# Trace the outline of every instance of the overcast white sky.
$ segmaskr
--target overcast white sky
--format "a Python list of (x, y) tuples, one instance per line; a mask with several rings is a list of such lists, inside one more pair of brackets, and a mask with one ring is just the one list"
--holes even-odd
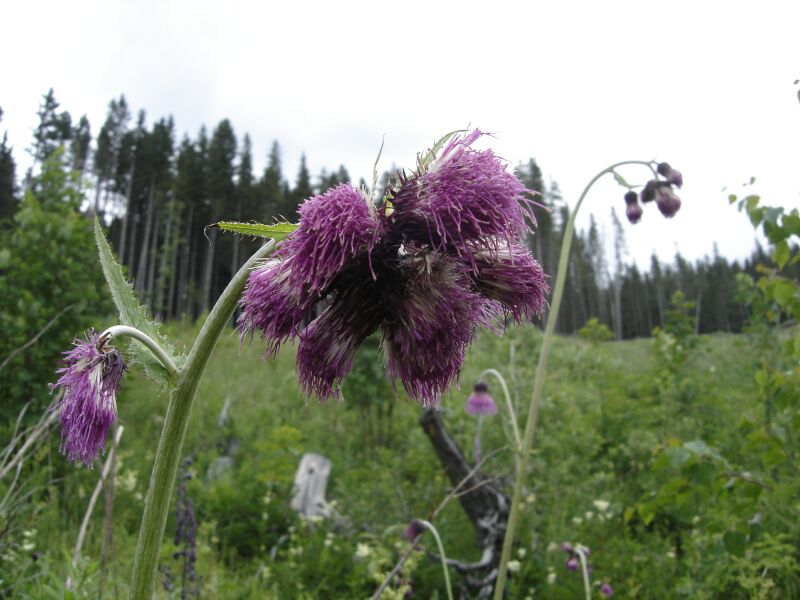
[[(146, 109), (150, 121), (172, 113), (180, 136), (229, 117), (238, 135), (251, 134), (259, 171), (273, 138), (283, 145), (285, 175), (295, 177), (301, 152), (306, 152), (312, 173), (344, 163), (354, 178), (369, 177), (382, 136), (387, 136), (382, 166), (413, 166), (414, 156), (442, 133), (471, 124), (498, 135), (489, 145), (513, 164), (535, 156), (546, 177), (557, 181), (570, 204), (594, 174), (612, 162), (629, 159), (665, 159), (684, 173), (683, 208), (671, 222), (649, 204), (639, 225), (625, 224), (631, 256), (646, 264), (653, 249), (669, 261), (677, 248), (691, 259), (710, 254), (715, 241), (724, 255), (742, 258), (752, 249), (753, 232), (746, 218), (727, 205), (725, 186), (736, 189), (753, 175), (767, 203), (800, 206), (800, 107), (795, 80), (800, 78), (800, 2), (502, 2), (273, 2), (150, 0), (47, 1), (6, 2), (0, 39), (0, 104), (5, 112), (0, 131), (8, 130), (17, 161), (24, 164), (40, 97), (50, 86), (74, 119), (86, 112), (96, 135), (110, 99), (124, 93), (133, 109)], [(597, 187), (585, 206), (607, 224), (610, 205), (623, 212), (622, 191), (610, 180)], [(646, 172), (626, 171), (631, 182), (645, 182)]]

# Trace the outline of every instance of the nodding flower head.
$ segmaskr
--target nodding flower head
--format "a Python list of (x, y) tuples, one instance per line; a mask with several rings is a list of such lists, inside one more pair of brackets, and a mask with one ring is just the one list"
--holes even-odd
[(413, 519), (405, 530), (404, 535), (407, 540), (412, 543), (425, 531), (425, 527), (421, 521), (417, 519)]
[[(665, 161), (657, 165), (656, 170), (658, 174), (655, 178), (647, 182), (639, 194), (639, 199), (644, 203), (655, 201), (660, 211), (665, 217), (670, 218), (674, 216), (680, 208), (682, 200), (674, 193), (673, 186), (680, 188), (684, 182), (681, 172), (674, 169)], [(631, 223), (637, 223), (642, 217), (642, 207), (638, 204), (635, 192), (630, 191), (625, 195), (626, 207), (626, 215)], [(664, 178), (659, 180), (658, 175)]]
[(473, 393), (469, 396), (465, 410), (468, 414), (476, 416), (493, 415), (497, 413), (497, 408), (494, 401), (488, 392), (488, 385), (482, 381), (478, 381), (474, 386)]
[(657, 172), (664, 177), (669, 184), (674, 185), (681, 189), (683, 182), (682, 172), (672, 168), (667, 162), (662, 162), (657, 165)]
[(665, 217), (670, 218), (674, 216), (681, 207), (681, 200), (674, 192), (670, 184), (666, 182), (660, 182), (657, 189), (656, 200), (657, 205), (660, 211)]
[(613, 594), (613, 590), (609, 583), (603, 583), (600, 587), (600, 593), (605, 597), (611, 597)]
[(53, 388), (64, 388), (60, 404), (62, 450), (70, 461), (80, 461), (90, 468), (97, 455), (104, 452), (108, 431), (117, 418), (116, 398), (122, 376), (126, 368), (122, 355), (95, 332), (90, 330), (86, 340), (75, 339), (73, 350), (64, 353), (63, 367), (57, 371), (60, 376)]
[(631, 223), (634, 224), (638, 222), (641, 218), (643, 213), (642, 208), (638, 202), (638, 195), (635, 191), (630, 191), (625, 194), (626, 210), (626, 216)]
[(435, 159), (427, 155), (412, 174), (399, 174), (381, 206), (375, 207), (362, 191), (345, 184), (306, 201), (299, 209), (299, 224), (270, 261), (251, 273), (242, 299), (239, 325), (242, 336), (258, 332), (272, 355), (287, 340), (298, 339), (297, 370), (303, 392), (323, 398), (339, 395), (340, 382), (350, 369), (358, 346), (374, 331), (381, 330), (388, 375), (400, 380), (407, 393), (425, 405), (436, 406), (447, 387), (457, 381), (464, 356), (478, 326), (492, 326), (510, 316), (517, 321), (530, 320), (544, 308), (548, 288), (542, 268), (530, 255), (522, 238), (531, 209), (523, 186), (491, 151), (475, 151), (470, 145), (483, 134), (478, 131), (451, 138)]

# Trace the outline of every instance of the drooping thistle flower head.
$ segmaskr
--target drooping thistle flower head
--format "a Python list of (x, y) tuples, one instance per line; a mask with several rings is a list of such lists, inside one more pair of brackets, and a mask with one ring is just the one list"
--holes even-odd
[(421, 521), (417, 519), (413, 519), (404, 532), (404, 536), (408, 541), (412, 543), (425, 531), (425, 527)]
[(80, 461), (90, 468), (97, 455), (104, 452), (108, 431), (117, 418), (116, 397), (122, 376), (126, 368), (122, 355), (95, 332), (90, 331), (86, 340), (75, 339), (73, 350), (64, 353), (63, 367), (57, 371), (60, 376), (53, 388), (63, 388), (63, 393), (60, 404), (62, 450), (70, 461)]
[(626, 216), (631, 223), (634, 224), (640, 220), (643, 213), (642, 209), (638, 202), (638, 196), (636, 192), (632, 191), (628, 191), (625, 195), (626, 209)]
[(436, 406), (445, 390), (456, 381), (467, 350), (479, 325), (492, 326), (509, 316), (518, 322), (530, 319), (543, 309), (548, 288), (542, 268), (530, 255), (522, 239), (531, 211), (525, 188), (491, 151), (475, 151), (471, 146), (482, 134), (477, 130), (462, 136), (452, 136), (437, 155), (434, 151), (419, 158), (414, 172), (401, 174), (377, 208), (364, 191), (344, 184), (306, 201), (299, 209), (300, 223), (271, 260), (251, 274), (241, 303), (240, 329), (243, 337), (257, 332), (267, 344), (267, 354), (274, 354), (284, 341), (298, 339), (297, 372), (303, 392), (323, 398), (338, 395), (340, 382), (350, 369), (358, 346), (376, 329), (382, 332), (387, 375), (400, 380), (407, 393), (427, 406)]
[[(655, 201), (662, 215), (668, 218), (673, 217), (681, 207), (681, 200), (674, 192), (673, 187), (681, 187), (683, 183), (682, 172), (672, 168), (667, 162), (661, 162), (656, 167), (657, 176), (646, 183), (639, 194), (639, 199), (644, 203)], [(637, 223), (641, 218), (643, 211), (637, 200), (636, 192), (630, 191), (625, 194), (626, 210), (626, 215), (631, 223)], [(658, 179), (659, 174), (664, 179)]]
[(607, 598), (613, 596), (613, 590), (609, 583), (602, 583), (599, 590), (602, 595)]
[(493, 415), (497, 413), (497, 408), (494, 401), (488, 392), (488, 385), (482, 381), (478, 381), (474, 386), (473, 393), (469, 396), (465, 410), (469, 414), (475, 416), (480, 416)]

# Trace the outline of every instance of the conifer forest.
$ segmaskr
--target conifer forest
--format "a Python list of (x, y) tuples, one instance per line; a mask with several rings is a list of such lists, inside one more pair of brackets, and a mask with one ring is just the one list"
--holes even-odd
[[(269, 135), (236, 120), (246, 100), (228, 100), (231, 116), (186, 130), (183, 103), (161, 114), (153, 95), (139, 105), (134, 93), (117, 93), (84, 108), (55, 84), (40, 91), (27, 116), (0, 100), (0, 598), (41, 599), (536, 599), (800, 599), (800, 203), (774, 194), (748, 170), (719, 185), (716, 197), (699, 198), (692, 185), (721, 173), (704, 144), (717, 116), (696, 121), (684, 151), (655, 125), (647, 146), (631, 142), (632, 156), (601, 155), (577, 181), (561, 167), (564, 153), (540, 144), (509, 158), (514, 129), (492, 133), (474, 125), (430, 131), (426, 144), (404, 157), (405, 131), (368, 140), (362, 128), (341, 142), (342, 158), (326, 165), (304, 128), (325, 127), (315, 116)], [(322, 75), (305, 89), (323, 104), (346, 90)], [(623, 149), (629, 126), (598, 124), (595, 132)], [(735, 254), (715, 220), (746, 225)], [(402, 74), (382, 81), (377, 96), (406, 95)], [(728, 156), (755, 157), (744, 125)], [(648, 100), (599, 87), (596, 95), (628, 106)], [(369, 172), (348, 148), (364, 142), (377, 155)], [(796, 141), (800, 115), (797, 80), (787, 94)], [(678, 231), (671, 255), (655, 249), (659, 237)], [(471, 45), (461, 61), (434, 60), (459, 72), (479, 48)], [(561, 84), (551, 79), (535, 93), (557, 94)], [(697, 151), (709, 160), (709, 173), (697, 172)], [(704, 254), (687, 238), (707, 235)], [(642, 254), (642, 227), (655, 244)], [(465, 99), (450, 91), (454, 116)], [(662, 111), (656, 117), (678, 127), (679, 120)], [(687, 220), (714, 214), (701, 226)]]

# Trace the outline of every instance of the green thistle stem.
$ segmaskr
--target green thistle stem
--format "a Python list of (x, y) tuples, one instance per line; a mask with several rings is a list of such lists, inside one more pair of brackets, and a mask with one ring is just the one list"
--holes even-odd
[(446, 557), (442, 541), (435, 527), (429, 521), (423, 520), (418, 520), (425, 528), (429, 530), (435, 539), (438, 548), (445, 581), (448, 600), (453, 600), (452, 590), (451, 585)]
[(526, 423), (509, 516), (493, 599), (502, 600), (507, 578), (507, 565), (510, 557), (515, 535), (516, 526), (519, 519), (522, 492), (526, 478), (534, 433), (537, 426), (548, 359), (553, 339), (564, 289), (576, 217), (582, 204), (593, 185), (606, 174), (613, 173), (616, 168), (625, 165), (643, 165), (652, 170), (652, 161), (623, 161), (611, 165), (594, 176), (583, 190), (566, 226), (561, 247), (553, 297), (540, 352), (535, 378), (533, 393)]
[(178, 369), (174, 362), (155, 340), (136, 328), (124, 325), (115, 325), (102, 332), (98, 339), (104, 341), (111, 339), (127, 336), (137, 340), (147, 347), (159, 360), (168, 372), (170, 376), (174, 376), (178, 371)]
[(156, 455), (145, 505), (134, 562), (129, 596), (130, 600), (149, 600), (152, 596), (157, 570), (161, 544), (166, 523), (172, 491), (181, 455), (182, 447), (197, 388), (205, 368), (221, 334), (232, 315), (243, 290), (249, 273), (256, 263), (270, 255), (275, 246), (275, 241), (270, 241), (255, 253), (233, 278), (225, 289), (208, 316), (192, 348), (185, 364), (177, 373), (177, 383), (171, 391), (167, 412)]

